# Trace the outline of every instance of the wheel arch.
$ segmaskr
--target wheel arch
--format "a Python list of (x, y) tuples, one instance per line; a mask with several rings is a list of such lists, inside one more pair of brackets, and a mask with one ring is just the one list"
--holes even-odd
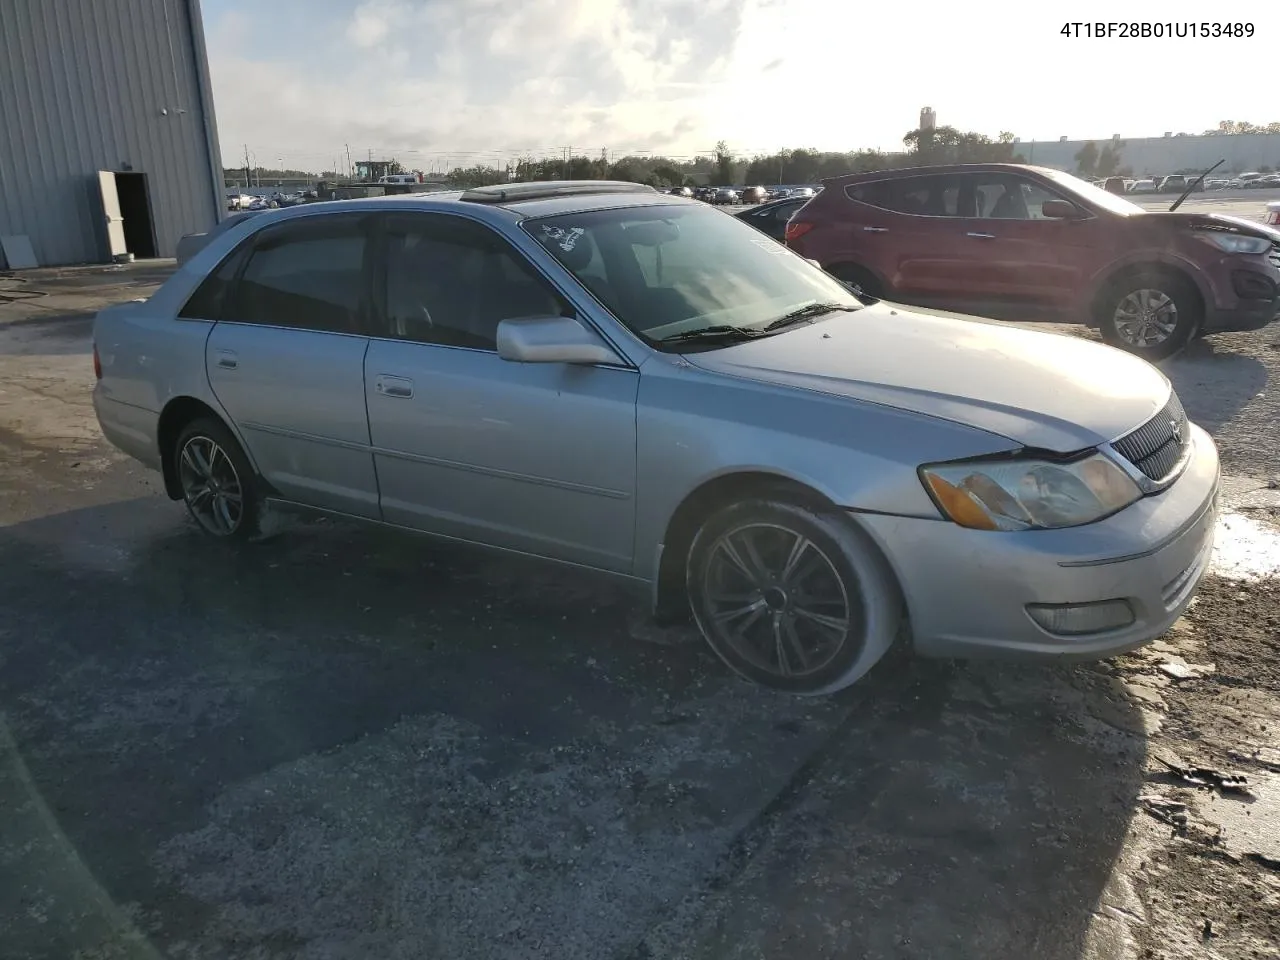
[(685, 568), (695, 534), (709, 516), (724, 505), (753, 496), (769, 496), (782, 497), (823, 512), (836, 512), (841, 510), (832, 499), (814, 487), (792, 477), (761, 470), (741, 470), (715, 476), (705, 480), (686, 495), (670, 516), (665, 529), (653, 584), (653, 611), (658, 622), (674, 622), (683, 620), (690, 614), (685, 579)]
[(195, 419), (208, 418), (222, 424), (240, 443), (241, 449), (252, 465), (252, 460), (238, 433), (225, 417), (206, 402), (195, 397), (183, 395), (171, 398), (166, 404), (160, 415), (157, 425), (157, 446), (160, 455), (165, 492), (172, 500), (181, 500), (183, 495), (174, 466), (172, 453), (173, 447), (184, 427)]
[(874, 293), (870, 291), (864, 291), (869, 296), (881, 296), (891, 288), (884, 277), (876, 270), (857, 261), (846, 258), (824, 265), (824, 270), (828, 273), (839, 278), (841, 270), (856, 274), (863, 274), (877, 285), (878, 290)]
[(1104, 297), (1115, 284), (1130, 276), (1143, 273), (1166, 273), (1186, 281), (1199, 295), (1202, 320), (1213, 301), (1213, 291), (1208, 289), (1201, 271), (1188, 267), (1183, 261), (1148, 255), (1132, 258), (1115, 265), (1096, 279), (1092, 295), (1089, 300), (1087, 322), (1090, 327), (1099, 327), (1098, 315)]

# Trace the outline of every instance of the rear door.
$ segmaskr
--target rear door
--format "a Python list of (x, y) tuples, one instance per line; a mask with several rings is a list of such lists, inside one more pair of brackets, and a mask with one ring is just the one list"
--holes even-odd
[(369, 342), (364, 329), (369, 314), (372, 247), (367, 237), (368, 216), (355, 213), (296, 218), (258, 233), (229, 291), (206, 345), (206, 365), (213, 392), (237, 426), (264, 478), (286, 499), (364, 517), (379, 518), (378, 492), (364, 399), (364, 358)]
[(962, 307), (973, 299), (976, 284), (972, 254), (957, 232), (955, 219), (962, 203), (957, 179), (954, 175), (932, 174), (853, 184), (845, 192), (859, 210), (849, 227), (851, 244), (857, 244), (864, 253), (858, 263), (878, 274), (886, 287), (886, 297), (908, 303)]

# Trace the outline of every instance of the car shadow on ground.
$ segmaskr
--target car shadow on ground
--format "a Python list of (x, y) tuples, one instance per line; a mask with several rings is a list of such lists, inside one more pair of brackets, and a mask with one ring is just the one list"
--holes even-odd
[(582, 574), (380, 530), (317, 522), (298, 524), (272, 541), (237, 550), (204, 541), (180, 515), (181, 508), (158, 497), (74, 510), (0, 529), (0, 727), (0, 887), (18, 894), (0, 909), (0, 955), (39, 958), (150, 944), (173, 956), (781, 956), (803, 941), (810, 956), (1077, 957), (1123, 840), (1146, 753), (1139, 715), (1094, 669), (930, 662), (894, 655), (843, 696), (812, 701), (775, 695), (734, 679), (696, 643), (641, 643), (626, 626), (640, 609), (626, 592)]
[(1229, 341), (1202, 338), (1194, 341), (1181, 353), (1159, 365), (1171, 381), (1190, 419), (1214, 435), (1238, 414), (1248, 402), (1267, 386), (1268, 377), (1266, 366), (1256, 358), (1231, 352)]

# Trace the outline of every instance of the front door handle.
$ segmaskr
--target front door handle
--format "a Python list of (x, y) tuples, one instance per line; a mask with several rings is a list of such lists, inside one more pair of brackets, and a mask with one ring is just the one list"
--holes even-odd
[(864, 232), (879, 233), (888, 232), (888, 228), (884, 228), (871, 226), (864, 226), (863, 228)]
[(973, 232), (968, 232), (967, 236), (972, 238), (987, 239), (994, 239), (995, 235), (987, 233)]
[(412, 398), (414, 394), (413, 382), (405, 378), (387, 375), (379, 375), (375, 381), (375, 392), (391, 398)]
[(226, 350), (217, 350), (217, 366), (224, 369), (234, 369), (238, 367), (238, 357), (234, 352)]

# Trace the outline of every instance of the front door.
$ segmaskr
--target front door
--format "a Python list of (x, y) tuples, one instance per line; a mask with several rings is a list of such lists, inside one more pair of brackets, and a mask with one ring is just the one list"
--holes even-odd
[(1100, 264), (1111, 257), (1109, 232), (1099, 220), (1077, 205), (1083, 215), (1078, 219), (1056, 219), (1043, 217), (1043, 204), (1052, 200), (1071, 200), (1038, 180), (1010, 173), (976, 173), (961, 175), (962, 194), (974, 197), (969, 209), (953, 223), (954, 241), (973, 281), (967, 306), (974, 312), (1013, 319), (1077, 319), (1070, 315), (1081, 299), (1080, 293)]
[(420, 529), (616, 571), (630, 571), (634, 534), (638, 371), (626, 366), (515, 363), (502, 360), (496, 352), (496, 328), (501, 319), (562, 313), (568, 305), (519, 253), (489, 228), (455, 215), (389, 214), (383, 222), (385, 275), (377, 287), (383, 304), (365, 361), (366, 398), (384, 519)]
[(368, 218), (355, 213), (295, 219), (259, 232), (240, 274), (228, 292), (206, 346), (206, 365), (212, 389), (240, 432), (263, 477), (287, 500), (369, 518), (379, 518), (378, 493), (364, 400), (364, 361), (369, 342), (363, 328), (368, 311), (371, 250), (364, 228)]

